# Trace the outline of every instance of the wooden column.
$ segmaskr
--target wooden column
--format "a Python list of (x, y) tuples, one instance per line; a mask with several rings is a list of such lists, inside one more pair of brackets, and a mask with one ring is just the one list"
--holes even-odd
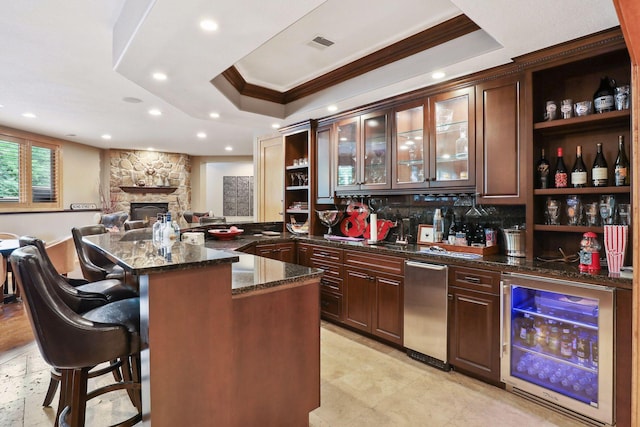
[[(631, 164), (633, 194), (637, 194), (637, 190), (640, 186), (640, 158), (638, 148), (638, 112), (640, 108), (640, 57), (640, 13), (640, 3), (636, 0), (613, 0), (631, 59), (632, 69), (631, 93), (632, 97), (631, 103), (632, 113), (631, 148), (633, 146)], [(638, 340), (640, 329), (640, 294), (637, 285), (640, 281), (640, 239), (638, 231), (640, 227), (640, 215), (639, 197), (632, 195), (632, 225), (635, 232), (632, 239), (633, 258), (632, 263), (634, 270), (633, 282), (634, 286), (633, 291), (632, 374), (632, 392), (631, 425), (640, 425), (640, 358)]]

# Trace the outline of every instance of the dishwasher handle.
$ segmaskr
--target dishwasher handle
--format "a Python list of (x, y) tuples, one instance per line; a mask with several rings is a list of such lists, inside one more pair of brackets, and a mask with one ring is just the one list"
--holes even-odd
[(440, 271), (446, 270), (449, 266), (443, 265), (433, 264), (421, 262), (409, 261), (405, 261), (405, 266), (414, 267), (433, 270)]

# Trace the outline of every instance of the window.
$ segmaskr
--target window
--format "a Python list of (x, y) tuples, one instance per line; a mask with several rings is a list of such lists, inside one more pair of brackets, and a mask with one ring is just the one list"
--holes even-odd
[(48, 143), (13, 137), (5, 135), (0, 135), (0, 211), (61, 209), (60, 180), (60, 146), (53, 143)]

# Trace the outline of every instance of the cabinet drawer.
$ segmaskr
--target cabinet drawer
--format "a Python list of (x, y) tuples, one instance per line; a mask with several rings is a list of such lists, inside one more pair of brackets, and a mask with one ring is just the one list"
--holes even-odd
[(326, 318), (337, 321), (341, 321), (342, 301), (342, 297), (334, 294), (325, 292), (321, 292), (320, 297), (320, 305), (321, 315)]
[(351, 251), (345, 251), (344, 258), (344, 266), (350, 266), (357, 267), (378, 272), (390, 273), (396, 275), (403, 276), (404, 264), (404, 259), (396, 257), (374, 254), (365, 252)]
[(311, 258), (314, 259), (329, 261), (336, 263), (341, 264), (343, 259), (343, 250), (341, 249), (323, 246), (312, 246)]
[(453, 267), (450, 274), (449, 285), (467, 289), (499, 295), (500, 277), (500, 273), (491, 271), (470, 268), (462, 267)]
[(323, 280), (337, 281), (342, 279), (342, 266), (331, 263), (321, 260), (311, 259), (311, 268), (319, 268), (324, 270)]

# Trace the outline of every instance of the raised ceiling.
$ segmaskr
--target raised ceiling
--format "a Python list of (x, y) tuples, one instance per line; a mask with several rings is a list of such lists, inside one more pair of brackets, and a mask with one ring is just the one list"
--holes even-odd
[[(154, 149), (198, 155), (252, 155), (254, 138), (273, 132), (272, 123), (287, 124), (328, 115), (327, 106), (333, 104), (344, 110), (439, 82), (431, 78), (432, 71), (444, 71), (449, 79), (509, 62), (513, 57), (618, 25), (615, 9), (609, 0), (580, 0), (520, 2), (509, 0), (401, 0), (394, 2), (378, 0), (235, 0), (231, 2), (196, 0), (67, 0), (58, 3), (23, 0), (4, 4), (0, 24), (0, 124), (101, 147)], [(398, 48), (427, 33), (435, 42), (403, 57)], [(227, 70), (246, 85), (277, 97), (258, 97), (222, 76)], [(465, 23), (463, 32), (437, 38), (438, 28), (455, 28), (446, 22)], [(211, 33), (202, 32), (197, 24), (204, 18), (216, 19), (220, 29)], [(335, 43), (327, 48), (310, 42), (319, 35)], [(155, 81), (150, 74), (162, 70), (168, 77), (166, 81)], [(152, 107), (163, 111), (160, 117), (147, 114)], [(27, 110), (36, 114), (36, 120), (21, 117)], [(329, 73), (349, 78), (322, 80)], [(125, 97), (139, 98), (140, 103), (124, 102)], [(222, 150), (227, 144), (235, 148), (230, 153)], [(111, 134), (111, 140), (101, 139), (102, 134)], [(197, 138), (198, 131), (206, 134), (206, 138)], [(220, 118), (209, 117), (214, 111)]]

